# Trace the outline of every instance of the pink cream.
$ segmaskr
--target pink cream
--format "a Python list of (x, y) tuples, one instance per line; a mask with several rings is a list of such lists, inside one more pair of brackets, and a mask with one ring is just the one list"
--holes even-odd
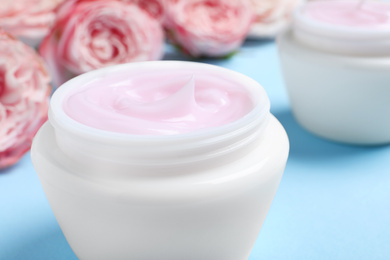
[(331, 1), (321, 1), (311, 2), (305, 5), (305, 7), (301, 10), (303, 15), (319, 22), (349, 27), (372, 28), (390, 28), (390, 4), (387, 2), (365, 1)]
[(85, 125), (99, 129), (114, 132), (141, 135), (170, 135), (186, 133), (227, 124), (241, 118), (250, 112), (254, 107), (254, 103), (248, 91), (243, 86), (207, 72), (182, 70), (182, 71), (172, 71), (149, 73), (139, 73), (131, 75), (125, 74), (102, 78), (92, 81), (70, 93), (63, 104), (63, 109), (68, 116)]

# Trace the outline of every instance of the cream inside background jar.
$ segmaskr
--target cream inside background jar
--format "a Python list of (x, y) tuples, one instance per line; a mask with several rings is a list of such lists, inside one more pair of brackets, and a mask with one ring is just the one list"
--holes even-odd
[[(49, 115), (49, 120), (39, 132), (34, 141), (32, 152), (33, 162), (53, 211), (71, 247), (80, 259), (219, 259), (230, 260), (247, 259), (258, 235), (283, 173), (288, 154), (288, 140), (284, 129), (269, 112), (269, 101), (265, 92), (257, 82), (241, 74), (215, 66), (196, 63), (163, 61), (127, 64), (99, 70), (82, 75), (66, 83), (57, 90), (52, 99)], [(123, 77), (134, 80), (145, 75), (152, 76), (160, 73), (168, 75), (186, 75), (186, 86), (171, 93), (196, 91), (196, 82), (210, 82), (210, 86), (225, 81), (241, 90), (252, 104), (249, 110), (232, 121), (183, 133), (169, 134), (132, 134), (92, 127), (74, 119), (64, 111), (64, 100), (68, 100), (78, 88), (98, 82), (105, 82)], [(179, 83), (184, 78), (177, 76)], [(157, 101), (170, 97), (159, 97)]]
[(301, 6), (295, 13), (293, 26), (278, 38), (278, 44), (282, 69), (293, 113), (298, 122), (309, 131), (317, 135), (336, 141), (354, 144), (373, 145), (390, 143), (390, 103), (387, 99), (390, 95), (390, 3), (381, 1), (342, 1), (313, 1)]

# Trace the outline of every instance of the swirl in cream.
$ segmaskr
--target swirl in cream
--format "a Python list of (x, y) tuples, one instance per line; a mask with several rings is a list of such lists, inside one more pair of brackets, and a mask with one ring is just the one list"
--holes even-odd
[(95, 80), (69, 94), (63, 105), (64, 111), (68, 116), (85, 125), (99, 129), (114, 132), (141, 135), (171, 135), (192, 132), (197, 130), (225, 125), (244, 116), (254, 108), (254, 103), (248, 91), (237, 83), (226, 80), (208, 73), (194, 72), (184, 70), (179, 72), (167, 71), (169, 72), (141, 73), (134, 75), (120, 75), (114, 78), (110, 77)]

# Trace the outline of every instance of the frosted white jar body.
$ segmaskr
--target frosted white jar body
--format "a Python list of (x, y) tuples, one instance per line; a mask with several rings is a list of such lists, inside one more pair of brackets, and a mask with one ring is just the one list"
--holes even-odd
[(40, 131), (36, 137), (32, 153), (34, 164), (43, 188), (59, 224), (72, 249), (81, 260), (115, 259), (182, 260), (243, 260), (248, 258), (275, 194), (284, 170), (288, 152), (288, 140), (282, 127), (273, 117), (256, 148), (244, 157), (216, 168), (195, 173), (188, 174), (189, 169), (183, 169), (182, 175), (155, 177), (141, 177), (125, 180), (120, 183), (105, 183), (101, 181), (81, 177), (73, 171), (71, 166), (56, 144), (52, 127), (47, 123)]
[(144, 147), (137, 139), (101, 142), (93, 137), (79, 135), (60, 127), (52, 110), (48, 121), (36, 135), (32, 149), (32, 160), (46, 195), (61, 228), (72, 249), (81, 260), (118, 259), (151, 260), (243, 260), (248, 258), (275, 194), (286, 164), (289, 147), (287, 135), (278, 121), (268, 113), (257, 125), (255, 118), (233, 132), (227, 131), (221, 140), (218, 135), (206, 140), (199, 138), (193, 143), (184, 138), (167, 137), (171, 142), (159, 138), (155, 147), (146, 137)]
[(298, 122), (305, 128), (316, 135), (336, 141), (353, 144), (370, 145), (386, 144), (390, 142), (390, 104), (389, 100), (390, 92), (390, 56), (358, 56), (335, 54), (309, 47), (295, 40), (290, 29), (278, 37), (278, 46), (282, 70), (293, 113)]

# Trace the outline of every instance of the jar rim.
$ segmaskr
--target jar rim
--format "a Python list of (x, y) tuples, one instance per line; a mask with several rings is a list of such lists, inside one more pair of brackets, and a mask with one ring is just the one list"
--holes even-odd
[[(315, 4), (319, 2), (310, 2), (308, 3), (303, 3), (297, 8), (295, 10), (293, 14), (294, 21), (293, 24), (294, 28), (297, 28), (304, 31), (318, 35), (335, 38), (350, 40), (363, 40), (365, 39), (369, 41), (372, 40), (385, 40), (389, 39), (390, 33), (390, 28), (387, 26), (381, 26), (376, 28), (360, 27), (354, 27), (343, 25), (336, 25), (315, 20), (307, 17), (302, 14), (303, 10), (305, 6)], [(390, 6), (390, 3), (382, 2), (377, 3), (384, 4)], [(352, 2), (356, 3), (356, 1), (350, 0), (345, 1), (346, 2)]]
[[(331, 53), (352, 56), (367, 56), (378, 57), (390, 54), (389, 50), (390, 44), (390, 28), (387, 26), (381, 26), (376, 28), (356, 27), (341, 25), (337, 25), (316, 20), (304, 15), (303, 11), (306, 5), (316, 4), (317, 2), (303, 3), (296, 9), (293, 15), (293, 22), (291, 28), (294, 38), (301, 43), (309, 47)], [(390, 3), (385, 4), (390, 7)], [(349, 3), (353, 1), (345, 1)]]
[[(66, 82), (55, 91), (51, 99), (49, 113), (49, 121), (55, 128), (65, 130), (66, 132), (84, 139), (101, 142), (118, 143), (118, 144), (130, 142), (135, 143), (161, 143), (178, 141), (183, 140), (195, 140), (214, 136), (217, 137), (230, 132), (244, 128), (248, 123), (265, 121), (270, 109), (270, 102), (266, 93), (262, 86), (256, 81), (245, 75), (235, 71), (214, 65), (195, 62), (181, 61), (148, 61), (146, 62), (138, 62), (116, 65), (92, 71), (78, 76)], [(63, 104), (64, 100), (73, 89), (97, 79), (109, 77), (112, 73), (143, 68), (150, 70), (157, 69), (191, 68), (205, 68), (210, 71), (223, 75), (224, 78), (233, 79), (240, 82), (250, 93), (254, 103), (254, 108), (241, 118), (229, 123), (219, 126), (202, 129), (191, 132), (171, 135), (140, 135), (116, 132), (98, 129), (84, 124), (77, 121), (66, 114), (63, 108)]]

